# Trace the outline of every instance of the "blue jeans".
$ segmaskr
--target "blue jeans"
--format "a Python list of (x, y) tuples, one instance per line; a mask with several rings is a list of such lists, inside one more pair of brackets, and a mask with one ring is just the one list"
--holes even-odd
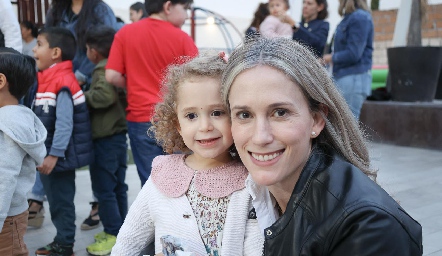
[(156, 143), (155, 139), (148, 136), (147, 131), (151, 126), (151, 122), (132, 122), (128, 121), (128, 131), (132, 153), (137, 169), (141, 182), (142, 187), (150, 175), (152, 162), (155, 157), (163, 154), (162, 148)]
[(93, 140), (95, 160), (90, 166), (90, 172), (92, 187), (95, 196), (97, 197), (99, 205), (99, 215), (106, 233), (117, 236), (120, 228), (123, 223), (127, 213), (128, 207), (127, 191), (128, 187), (125, 181), (127, 166), (127, 151), (126, 134), (125, 132)]
[(31, 191), (28, 195), (28, 199), (32, 199), (34, 200), (43, 202), (45, 198), (45, 192), (40, 176), (40, 172), (36, 171), (36, 179), (33, 186)]
[(371, 88), (372, 78), (371, 71), (369, 71), (364, 73), (344, 76), (335, 80), (336, 84), (342, 95), (346, 101), (349, 107), (356, 119), (359, 119), (361, 109), (364, 102), (367, 96), (371, 95)]
[(46, 194), (50, 209), (51, 219), (57, 231), (54, 241), (62, 245), (73, 245), (75, 238), (75, 232), (76, 228), (75, 221), (75, 207), (74, 203), (75, 189), (75, 170), (71, 170), (67, 171), (53, 172), (48, 175), (40, 175)]

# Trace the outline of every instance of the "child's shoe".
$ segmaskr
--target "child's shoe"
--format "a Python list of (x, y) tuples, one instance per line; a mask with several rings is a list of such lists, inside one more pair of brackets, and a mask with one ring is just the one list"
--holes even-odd
[(88, 253), (92, 255), (98, 255), (96, 256), (106, 255), (110, 254), (111, 251), (116, 242), (116, 236), (115, 236), (105, 233), (105, 236), (100, 240), (86, 247)]
[(100, 232), (94, 235), (94, 239), (96, 243), (97, 242), (104, 239), (105, 237), (106, 239), (106, 234), (103, 230), (102, 232)]
[(81, 230), (90, 230), (99, 227), (100, 221), (98, 213), (98, 206), (99, 208), (98, 202), (91, 202), (92, 208), (89, 217), (85, 219), (81, 225)]
[(44, 214), (45, 212), (43, 206), (43, 202), (31, 199), (29, 199), (28, 202), (29, 207), (28, 208), (29, 215), (28, 216), (28, 226), (39, 228), (42, 226), (44, 219)]
[(53, 242), (49, 244), (36, 250), (36, 253), (35, 251), (36, 256), (42, 256), (46, 255), (53, 256), (74, 256), (73, 249), (73, 244), (71, 245), (61, 245), (55, 242)]

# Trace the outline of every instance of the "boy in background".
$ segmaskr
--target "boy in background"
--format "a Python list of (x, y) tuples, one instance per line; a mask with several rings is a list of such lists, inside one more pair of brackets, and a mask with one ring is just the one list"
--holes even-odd
[(142, 185), (146, 182), (151, 172), (152, 159), (163, 153), (162, 147), (158, 146), (154, 139), (148, 136), (146, 132), (151, 126), (150, 120), (152, 116), (155, 104), (160, 101), (160, 85), (167, 66), (178, 61), (182, 56), (197, 56), (198, 50), (193, 41), (181, 28), (188, 16), (188, 12), (194, 0), (150, 0), (145, 2), (146, 11), (150, 16), (137, 22), (126, 25), (118, 31), (113, 42), (106, 69), (106, 78), (109, 83), (127, 89), (128, 106), (127, 110), (128, 132), (133, 156)]
[(88, 253), (94, 255), (105, 255), (109, 254), (116, 242), (116, 237), (127, 213), (128, 207), (127, 193), (128, 187), (125, 183), (127, 164), (127, 146), (126, 139), (127, 127), (125, 113), (126, 99), (124, 89), (117, 88), (105, 80), (105, 68), (110, 49), (116, 32), (113, 28), (104, 26), (97, 26), (89, 29), (85, 36), (86, 40), (87, 56), (92, 63), (96, 64), (92, 74), (92, 80), (90, 89), (85, 94), (90, 113), (95, 160), (90, 166), (90, 173), (93, 192), (99, 203), (99, 216), (105, 230), (95, 235), (96, 242), (87, 247)]
[(42, 123), (30, 109), (19, 105), (19, 100), (24, 96), (35, 80), (35, 63), (32, 58), (25, 56), (10, 48), (0, 48), (0, 150), (1, 154), (0, 163), (0, 255), (28, 255), (28, 250), (23, 239), (26, 230), (28, 219), (27, 203), (26, 196), (34, 184), (36, 172), (36, 166), (42, 163), (46, 154), (45, 141), (47, 132)]
[(36, 255), (46, 255), (69, 256), (73, 255), (73, 248), (75, 233), (75, 207), (74, 203), (75, 189), (75, 169), (90, 164), (93, 157), (91, 131), (88, 111), (83, 93), (72, 70), (72, 60), (75, 55), (76, 47), (75, 38), (69, 30), (63, 28), (53, 27), (40, 30), (37, 40), (37, 45), (33, 50), (39, 71), (38, 76), (38, 85), (35, 102), (33, 107), (34, 113), (40, 118), (49, 133), (45, 142), (48, 154), (41, 166), (37, 167), (41, 174), (41, 180), (46, 193), (50, 209), (51, 219), (57, 231), (53, 242), (36, 250)]

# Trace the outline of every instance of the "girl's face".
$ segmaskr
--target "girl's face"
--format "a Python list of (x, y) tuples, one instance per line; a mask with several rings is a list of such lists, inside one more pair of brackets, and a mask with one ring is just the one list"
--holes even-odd
[(272, 187), (292, 192), (300, 173), (308, 159), (311, 149), (311, 140), (321, 132), (324, 126), (324, 122), (321, 116), (310, 111), (308, 103), (299, 86), (292, 81), (283, 73), (268, 66), (258, 66), (242, 72), (235, 79), (230, 89), (229, 100), (231, 112), (233, 138), (240, 157), (255, 182), (268, 187), (272, 192)]
[(306, 22), (316, 19), (319, 12), (323, 10), (324, 6), (323, 4), (319, 5), (317, 4), (316, 0), (304, 0), (303, 3), (303, 17)]
[(141, 10), (137, 11), (132, 9), (130, 9), (130, 18), (131, 22), (136, 22), (140, 20), (143, 14), (143, 11)]
[(230, 119), (225, 106), (222, 101), (220, 91), (220, 79), (204, 77), (196, 77), (184, 81), (178, 88), (176, 112), (177, 112), (179, 124), (178, 130), (188, 148), (194, 152), (193, 156), (199, 161), (206, 162), (210, 159), (225, 163), (231, 159), (228, 149), (233, 143)]
[(288, 10), (287, 5), (284, 0), (270, 0), (269, 3), (269, 11), (271, 15), (278, 17), (285, 15), (286, 11)]

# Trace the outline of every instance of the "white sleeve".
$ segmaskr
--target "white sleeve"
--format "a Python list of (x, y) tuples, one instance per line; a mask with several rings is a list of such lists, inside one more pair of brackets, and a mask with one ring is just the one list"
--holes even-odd
[(24, 156), (26, 155), (26, 152), (22, 149), (8, 136), (0, 130), (0, 143), (1, 147), (0, 168), (1, 175), (0, 184), (0, 231), (2, 228), (5, 220), (9, 211), (13, 195), (14, 192), (17, 186), (17, 177), (19, 176)]
[(4, 35), (5, 41), (5, 46), (12, 48), (22, 53), (22, 40), (20, 26), (19, 24), (11, 3), (10, 0), (0, 0), (0, 29)]
[(139, 193), (130, 208), (123, 224), (118, 234), (116, 243), (112, 250), (111, 256), (128, 256), (139, 255), (143, 249), (154, 241), (155, 229), (150, 210), (150, 202), (149, 196), (153, 193), (149, 190), (154, 186), (151, 180), (148, 180)]

